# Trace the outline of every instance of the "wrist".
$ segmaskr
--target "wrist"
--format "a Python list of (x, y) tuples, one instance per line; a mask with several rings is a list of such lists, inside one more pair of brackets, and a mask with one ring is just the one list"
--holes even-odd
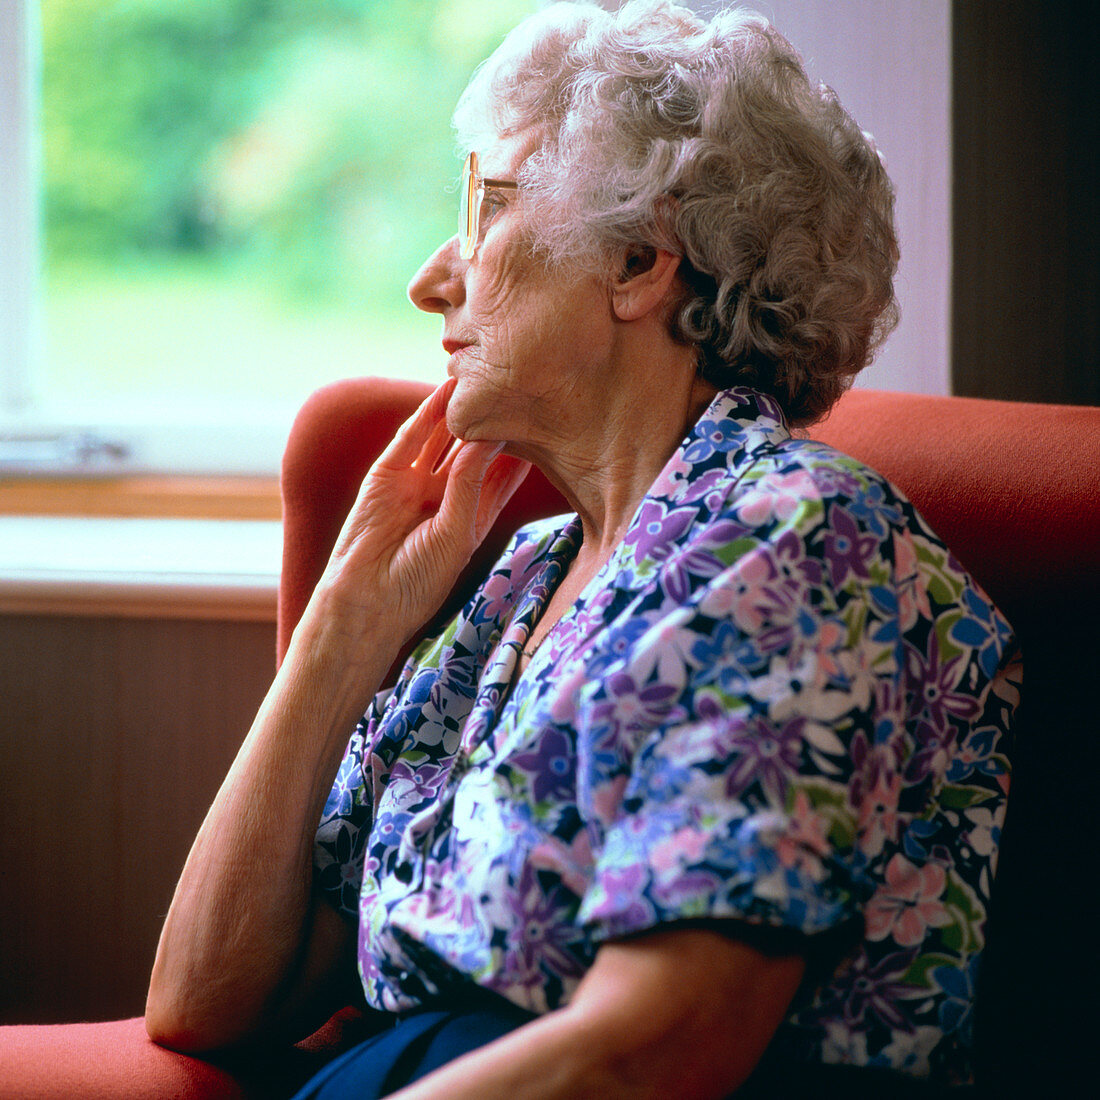
[(340, 720), (358, 720), (398, 655), (404, 637), (370, 608), (349, 608), (341, 601), (335, 600), (319, 585), (292, 634), (279, 674), (289, 688), (291, 683), (303, 685), (327, 707), (334, 707), (340, 714)]

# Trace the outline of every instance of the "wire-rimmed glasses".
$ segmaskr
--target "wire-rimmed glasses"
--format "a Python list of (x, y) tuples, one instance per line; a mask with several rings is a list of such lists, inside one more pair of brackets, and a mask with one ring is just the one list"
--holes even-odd
[(481, 177), (478, 172), (478, 155), (472, 150), (467, 156), (464, 166), (460, 191), (459, 234), (461, 259), (468, 260), (473, 257), (480, 242), (483, 207), (486, 201), (486, 192), (496, 190), (518, 190), (518, 182)]

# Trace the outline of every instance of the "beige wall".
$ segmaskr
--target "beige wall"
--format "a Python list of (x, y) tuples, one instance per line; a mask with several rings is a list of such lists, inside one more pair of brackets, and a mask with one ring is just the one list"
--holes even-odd
[(274, 672), (274, 623), (2, 615), (0, 625), (0, 1022), (91, 1020), (140, 1014), (158, 932), (188, 846)]

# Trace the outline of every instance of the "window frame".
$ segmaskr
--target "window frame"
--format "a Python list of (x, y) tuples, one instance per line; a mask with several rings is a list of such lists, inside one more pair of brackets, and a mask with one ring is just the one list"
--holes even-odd
[(33, 0), (19, 0), (15, 4), (0, 5), (0, 162), (9, 167), (0, 176), (0, 254), (6, 258), (0, 278), (0, 406), (6, 419), (16, 416), (31, 403), (29, 381), (41, 324), (37, 314), (37, 289), (39, 281), (39, 215), (36, 185), (40, 155), (34, 118), (40, 77), (37, 5)]

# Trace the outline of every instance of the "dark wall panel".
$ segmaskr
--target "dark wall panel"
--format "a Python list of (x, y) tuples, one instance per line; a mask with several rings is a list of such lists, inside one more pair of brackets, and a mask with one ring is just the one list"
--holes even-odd
[(274, 674), (274, 624), (0, 616), (0, 1022), (42, 1022), (101, 1019), (140, 1014), (159, 929), (188, 848)]
[(1094, 4), (1067, 0), (955, 0), (953, 7), (953, 244), (952, 363), (954, 391), (959, 394), (1061, 403), (1100, 404), (1100, 150), (1095, 62), (1100, 46), (1099, 21)]

